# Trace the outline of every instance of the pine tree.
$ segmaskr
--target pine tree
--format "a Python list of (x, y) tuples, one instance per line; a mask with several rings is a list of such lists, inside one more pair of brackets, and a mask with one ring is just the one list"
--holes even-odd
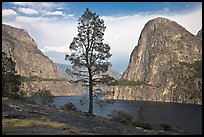
[(69, 48), (72, 53), (70, 55), (66, 55), (65, 59), (69, 60), (72, 65), (73, 63), (72, 69), (67, 70), (67, 72), (78, 77), (78, 78), (77, 82), (81, 82), (84, 86), (89, 86), (89, 109), (88, 113), (93, 116), (93, 94), (96, 90), (101, 91), (101, 89), (95, 89), (94, 91), (93, 86), (94, 86), (98, 84), (106, 84), (110, 85), (114, 83), (114, 78), (113, 78), (108, 75), (103, 74), (108, 71), (109, 66), (111, 66), (111, 64), (108, 60), (111, 56), (110, 51), (110, 47), (108, 44), (104, 44), (103, 41), (104, 32), (106, 28), (106, 27), (103, 20), (99, 18), (99, 16), (95, 13), (88, 10), (87, 8), (81, 18), (79, 18), (78, 23), (78, 34), (76, 38), (75, 36), (73, 40), (71, 43)]
[(7, 54), (3, 52), (2, 53), (2, 96), (10, 96), (15, 97), (13, 96), (18, 96), (19, 88), (21, 84), (20, 77), (20, 75), (17, 75), (15, 69), (15, 63), (11, 58), (7, 57)]

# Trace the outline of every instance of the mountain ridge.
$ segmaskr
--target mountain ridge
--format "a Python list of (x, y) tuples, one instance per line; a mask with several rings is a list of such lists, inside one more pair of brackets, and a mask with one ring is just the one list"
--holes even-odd
[(26, 30), (13, 27), (9, 25), (2, 24), (2, 52), (6, 53), (8, 57), (12, 58), (12, 59), (16, 64), (16, 70), (18, 75), (22, 76), (23, 80), (22, 84), (21, 85), (21, 90), (25, 92), (28, 96), (31, 92), (37, 92), (39, 88), (40, 89), (44, 89), (52, 91), (51, 92), (54, 96), (65, 95), (79, 95), (83, 93), (81, 92), (79, 88), (63, 78), (53, 61), (46, 56), (38, 49), (37, 44), (34, 40), (28, 33)]
[[(69, 80), (74, 80), (76, 79), (72, 77), (66, 73), (66, 69), (69, 68), (69, 70), (72, 66), (72, 65), (57, 63), (55, 63), (60, 71), (62, 76), (68, 79)], [(121, 75), (121, 74), (117, 72), (110, 67), (108, 71), (107, 70), (107, 74), (109, 74), (109, 75), (117, 80), (120, 79)]]

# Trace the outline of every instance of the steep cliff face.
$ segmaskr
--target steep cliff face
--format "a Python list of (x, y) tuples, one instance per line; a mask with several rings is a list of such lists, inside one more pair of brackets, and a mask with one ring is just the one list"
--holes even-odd
[(139, 39), (138, 44), (132, 52), (127, 70), (123, 73), (122, 78), (129, 81), (133, 81), (143, 83), (137, 86), (132, 87), (128, 86), (119, 86), (115, 87), (115, 94), (114, 98), (119, 99), (126, 98), (131, 99), (167, 101), (173, 102), (194, 103), (202, 103), (202, 90), (201, 92), (202, 80), (201, 75), (194, 71), (193, 65), (201, 65), (202, 46), (202, 42), (200, 38), (194, 35), (189, 32), (184, 28), (175, 22), (164, 18), (158, 17), (160, 18), (153, 19), (146, 23), (142, 31)]
[(16, 62), (16, 68), (17, 72), (23, 76), (27, 77), (32, 76), (38, 76), (44, 78), (62, 78), (62, 77), (53, 62), (48, 57), (44, 56), (42, 52), (37, 48), (37, 44), (36, 43), (29, 35), (26, 30), (16, 28), (6, 25), (2, 24), (2, 50)]
[[(5, 52), (8, 56), (12, 58), (16, 64), (16, 69), (17, 73), (24, 77), (24, 79), (22, 85), (22, 89), (27, 92), (28, 92), (36, 91), (37, 89), (41, 89), (43, 88), (47, 89), (51, 89), (53, 95), (77, 95), (81, 94), (81, 91), (77, 88), (76, 88), (66, 80), (63, 80), (63, 77), (58, 70), (56, 65), (37, 48), (37, 44), (36, 43), (33, 39), (34, 38), (30, 37), (26, 30), (22, 29), (20, 29), (7, 25), (2, 24), (2, 52)], [(33, 88), (31, 87), (35, 87), (35, 90)], [(37, 78), (38, 80), (35, 79)]]
[(202, 39), (202, 29), (197, 33), (196, 37), (197, 36)]

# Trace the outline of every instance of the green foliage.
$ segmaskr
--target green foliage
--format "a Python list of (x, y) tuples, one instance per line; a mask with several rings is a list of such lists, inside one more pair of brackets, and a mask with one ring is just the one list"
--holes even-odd
[(175, 85), (176, 89), (172, 90), (172, 100), (173, 102), (192, 103), (196, 103), (194, 104), (201, 103), (202, 101), (202, 76), (202, 60), (198, 60), (193, 63), (180, 62), (179, 65), (176, 65), (169, 70), (172, 73), (169, 73), (170, 75), (174, 80)]
[(113, 111), (112, 113), (107, 116), (110, 117), (111, 120), (116, 121), (123, 123), (129, 124), (132, 123), (133, 117), (132, 115), (127, 113), (123, 111)]
[[(150, 129), (154, 129), (153, 126), (148, 123), (143, 122), (144, 120), (143, 121), (134, 119), (134, 117), (130, 114), (127, 113), (123, 111), (113, 111), (112, 113), (107, 116), (110, 117), (111, 120), (123, 123), (137, 127), (139, 127), (150, 130)], [(143, 111), (142, 109), (141, 111)]]
[(195, 78), (202, 78), (202, 60), (197, 60), (199, 61), (196, 61), (192, 64), (194, 71), (193, 73)]
[(198, 60), (193, 63), (192, 64), (184, 62), (183, 62), (178, 63), (182, 66), (184, 66), (193, 73), (193, 78), (202, 78), (202, 60)]
[(164, 131), (172, 131), (173, 129), (169, 124), (163, 123), (159, 125), (163, 128)]
[(58, 79), (54, 79), (44, 78), (37, 76), (31, 76), (29, 77), (21, 77), (21, 81), (23, 82), (36, 81), (68, 81), (64, 78)]
[[(111, 64), (108, 60), (112, 55), (110, 53), (110, 46), (107, 44), (103, 43), (103, 38), (106, 27), (102, 18), (101, 20), (98, 15), (95, 14), (97, 13), (92, 12), (88, 9), (87, 8), (81, 18), (79, 18), (78, 23), (78, 36), (74, 37), (69, 47), (71, 52), (71, 54), (65, 56), (65, 59), (70, 61), (72, 65), (72, 69), (67, 69), (66, 72), (73, 76), (76, 76), (77, 79), (76, 82), (82, 83), (83, 86), (89, 86), (89, 109), (88, 113), (93, 114), (93, 86), (100, 84), (100, 83), (105, 84), (111, 84), (113, 83), (108, 81), (114, 81), (111, 79), (106, 75), (101, 75), (106, 72)], [(102, 76), (103, 77), (98, 77), (98, 76)]]
[[(101, 76), (103, 77), (99, 78), (99, 82), (102, 84), (109, 86), (114, 86), (117, 82), (118, 81), (114, 78), (108, 75), (103, 75)], [(95, 82), (97, 82), (96, 79)]]
[(87, 99), (88, 98), (84, 97), (80, 99), (80, 104), (81, 106), (87, 103)]
[(37, 102), (43, 105), (48, 105), (54, 102), (54, 97), (52, 95), (50, 90), (42, 89), (43, 90), (40, 89), (36, 92), (32, 92), (31, 94), (31, 98)]
[(103, 43), (103, 39), (105, 28), (104, 22), (103, 20), (99, 18), (100, 17), (87, 9), (84, 13), (80, 19), (79, 17), (78, 29), (78, 33), (77, 37), (75, 37), (70, 45), (70, 49), (73, 53), (70, 55), (66, 55), (66, 59), (70, 61), (76, 71), (73, 71), (77, 73), (71, 73), (75, 75), (83, 76), (82, 72), (88, 72), (83, 69), (91, 69), (91, 73), (92, 75), (108, 71), (108, 66), (112, 65), (106, 60), (111, 57), (110, 50), (110, 46), (106, 44)]
[(154, 129), (154, 128), (151, 124), (138, 121), (139, 120), (136, 120), (132, 122), (132, 125), (136, 127), (140, 127), (148, 130)]
[(7, 57), (6, 53), (2, 52), (2, 96), (13, 97), (19, 97), (20, 95), (18, 94), (21, 83), (20, 79), (20, 75), (17, 75), (15, 69), (15, 65), (16, 65), (14, 61), (11, 58)]
[(127, 79), (121, 79), (119, 80), (118, 80), (116, 85), (127, 86), (134, 86), (143, 85), (147, 85), (145, 82), (141, 81), (137, 80), (139, 81), (125, 80)]
[(64, 104), (64, 106), (59, 107), (64, 110), (72, 111), (76, 111), (77, 109), (75, 105), (71, 102), (66, 102), (68, 103)]
[(103, 111), (105, 107), (114, 103), (116, 101), (114, 100), (104, 99), (100, 99), (97, 97), (94, 101), (94, 103), (98, 106), (101, 111)]
[[(111, 105), (116, 102), (114, 101), (116, 100), (110, 99), (103, 99), (104, 95), (102, 93), (98, 92), (97, 93), (95, 92), (93, 96), (94, 98), (94, 102), (98, 108), (102, 111), (103, 111), (106, 106)], [(80, 105), (82, 105), (87, 104), (88, 100), (87, 97), (84, 97), (80, 99)], [(108, 92), (107, 94), (109, 94)]]

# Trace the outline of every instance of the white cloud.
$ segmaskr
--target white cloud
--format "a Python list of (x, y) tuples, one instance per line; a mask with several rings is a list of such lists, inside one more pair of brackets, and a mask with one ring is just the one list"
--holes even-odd
[(62, 53), (67, 53), (68, 51), (68, 44), (67, 44), (64, 46), (55, 47), (45, 46), (44, 48), (40, 49), (42, 52), (54, 51)]
[(66, 14), (63, 16), (68, 17), (74, 17), (74, 14)]
[(168, 17), (171, 19), (175, 21), (181, 25), (185, 28), (190, 32), (195, 35), (196, 35), (198, 31), (202, 28), (202, 7), (200, 8), (199, 9), (192, 12), (184, 13), (180, 15), (180, 14), (175, 15), (171, 17)]
[(16, 16), (17, 14), (14, 10), (10, 9), (4, 9), (2, 10), (2, 14), (3, 18), (5, 16)]
[(66, 5), (60, 2), (9, 2), (12, 4), (18, 6), (22, 6), (30, 8), (37, 10), (51, 10), (57, 8), (64, 8), (65, 6)]
[(21, 16), (17, 16), (15, 19), (16, 22), (21, 24), (22, 23), (23, 24), (28, 23), (32, 26), (31, 27), (35, 24), (33, 23), (38, 24), (49, 22), (53, 20), (52, 18), (38, 17), (33, 17)]
[(24, 6), (31, 7), (35, 6), (36, 8), (36, 6), (41, 7), (45, 7), (43, 8), (50, 7), (54, 6), (53, 3), (45, 2), (9, 2), (12, 4), (20, 6)]
[(19, 11), (26, 14), (38, 14), (39, 12), (33, 9), (29, 8), (18, 8), (18, 12)]
[(74, 14), (70, 14), (66, 12), (69, 11), (69, 7), (64, 3), (58, 2), (11, 2), (9, 3), (15, 5), (15, 8), (20, 12), (31, 15), (34, 14), (38, 14), (40, 16), (62, 16), (62, 17), (67, 19), (74, 18)]
[(16, 5), (25, 6), (34, 4), (34, 2), (9, 2), (12, 4)]
[(53, 12), (47, 12), (46, 15), (64, 15), (62, 11), (55, 11)]

